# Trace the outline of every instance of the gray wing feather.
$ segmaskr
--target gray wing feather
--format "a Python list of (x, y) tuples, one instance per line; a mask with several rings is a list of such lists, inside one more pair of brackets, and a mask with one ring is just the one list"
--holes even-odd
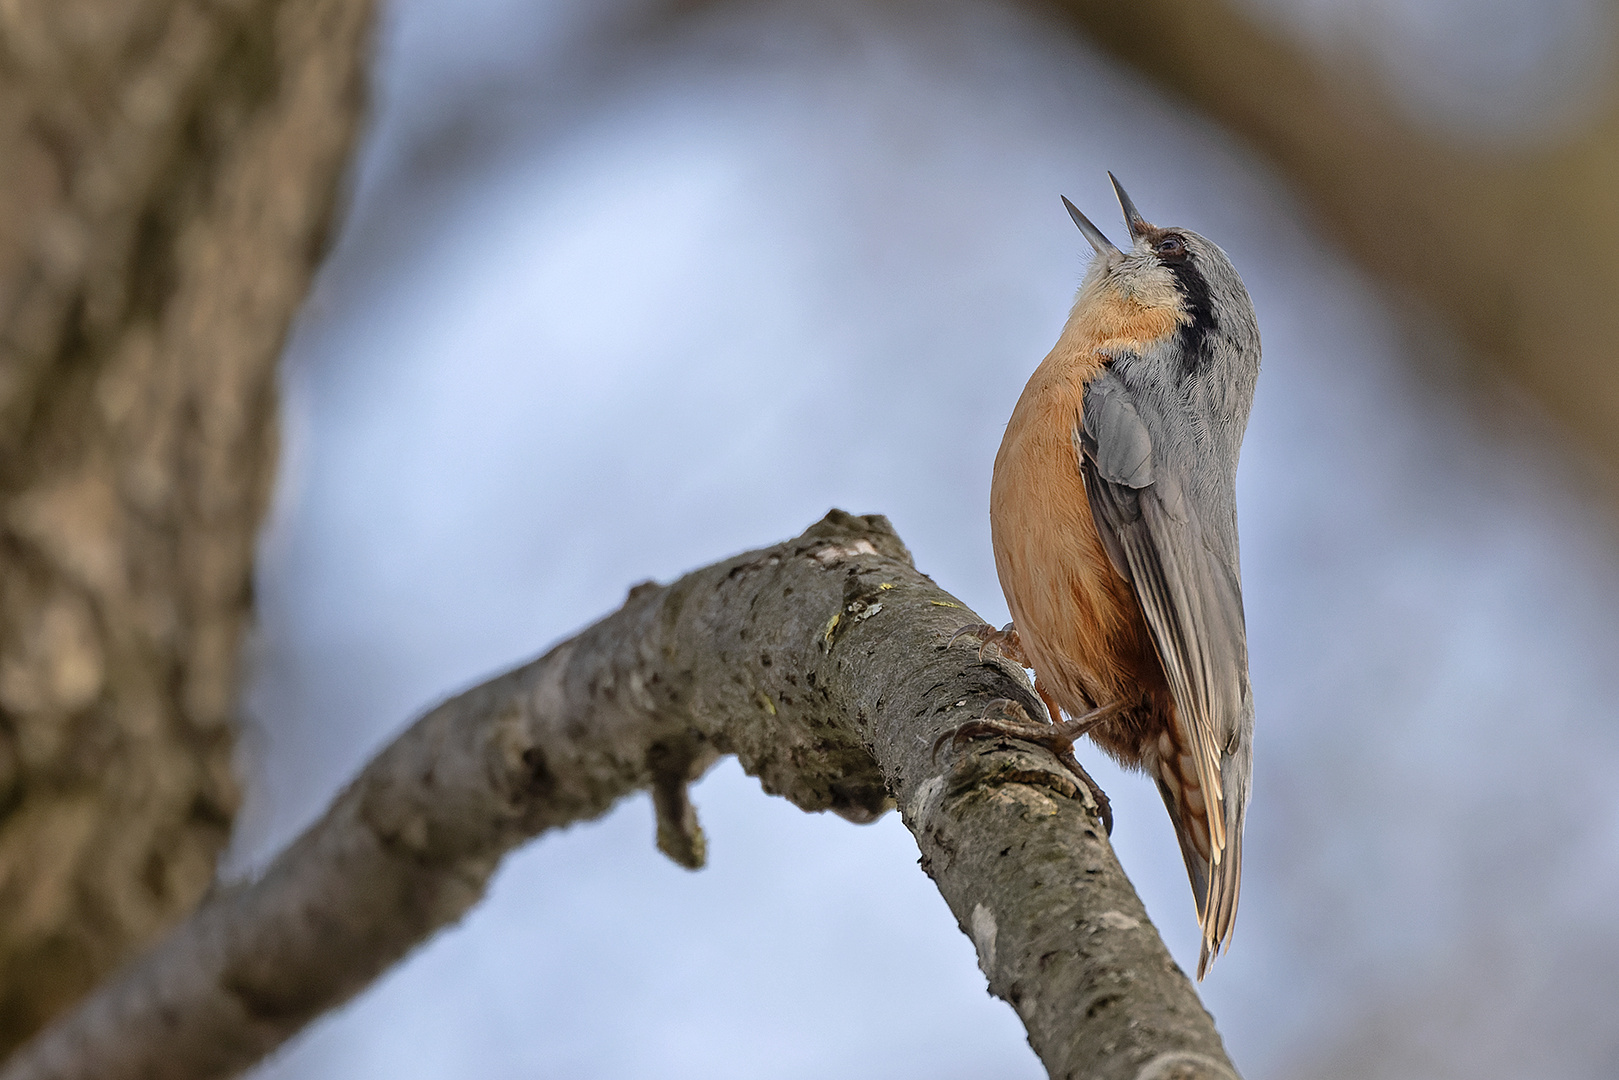
[(1116, 377), (1109, 374), (1092, 381), (1086, 390), (1083, 403), (1084, 413), (1081, 438), (1087, 441), (1084, 450), (1100, 475), (1110, 482), (1135, 489), (1146, 487), (1154, 482), (1153, 443), (1150, 432), (1126, 389)]
[[(1166, 437), (1153, 438), (1153, 427), (1162, 423), (1155, 411), (1139, 409), (1128, 388), (1110, 371), (1088, 385), (1075, 440), (1094, 521), (1116, 570), (1134, 586), (1177, 706), (1184, 744), (1191, 749), (1199, 782), (1213, 810), (1209, 820), (1213, 865), (1206, 868), (1182, 839), (1205, 928), (1205, 951), (1223, 940), (1235, 910), (1240, 834), (1246, 791), (1226, 792), (1225, 775), (1233, 750), (1248, 754), (1247, 742), (1237, 740), (1249, 706), (1246, 638), (1234, 537), (1221, 536), (1222, 512), (1217, 506), (1200, 506), (1195, 492), (1210, 490), (1159, 444), (1176, 445)], [(1232, 778), (1246, 788), (1246, 758)]]

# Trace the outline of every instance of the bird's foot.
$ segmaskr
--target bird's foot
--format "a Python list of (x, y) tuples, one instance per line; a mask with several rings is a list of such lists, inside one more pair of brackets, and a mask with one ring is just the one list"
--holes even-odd
[(934, 756), (948, 742), (955, 751), (974, 739), (992, 737), (1011, 738), (1041, 746), (1052, 752), (1091, 794), (1096, 804), (1098, 815), (1107, 833), (1111, 835), (1113, 820), (1110, 800), (1103, 790), (1078, 761), (1073, 752), (1074, 742), (1103, 722), (1126, 710), (1125, 703), (1116, 703), (1093, 710), (1077, 718), (1049, 723), (1036, 722), (1021, 703), (1007, 699), (996, 699), (989, 702), (983, 715), (940, 737), (933, 748)]
[(1058, 725), (1034, 720), (1022, 703), (1010, 699), (1000, 698), (988, 702), (982, 715), (941, 736), (934, 748), (935, 755), (947, 741), (953, 750), (958, 750), (969, 740), (991, 736), (1010, 737), (1045, 745), (1053, 739), (1058, 729)]
[(998, 630), (988, 623), (977, 623), (964, 626), (957, 630), (947, 642), (947, 648), (962, 636), (970, 636), (980, 641), (979, 660), (983, 661), (986, 650), (993, 647), (1008, 659), (1027, 669), (1031, 666), (1022, 648), (1020, 638), (1014, 623), (1010, 623)]

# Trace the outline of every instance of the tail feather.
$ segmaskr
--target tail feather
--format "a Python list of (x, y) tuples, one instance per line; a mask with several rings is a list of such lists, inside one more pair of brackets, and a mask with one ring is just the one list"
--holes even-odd
[(1183, 819), (1182, 807), (1178, 794), (1167, 785), (1162, 778), (1157, 777), (1157, 784), (1174, 827), (1197, 906), (1200, 924), (1203, 920), (1208, 893), (1208, 862), (1198, 851), (1190, 831)]
[[(1243, 808), (1217, 796), (1213, 806), (1198, 806), (1185, 798), (1187, 776), (1160, 762), (1154, 776), (1175, 830), (1196, 904), (1201, 934), (1200, 952), (1196, 976), (1201, 981), (1213, 959), (1228, 945), (1235, 918), (1240, 890), (1243, 818)], [(1209, 828), (1208, 809), (1220, 816), (1225, 841), (1223, 849), (1217, 845), (1219, 833)]]
[(1208, 900), (1200, 905), (1200, 925), (1202, 936), (1197, 974), (1198, 981), (1202, 979), (1214, 957), (1228, 948), (1235, 921), (1241, 878), (1242, 834), (1242, 816), (1240, 811), (1227, 826), (1228, 847), (1215, 867), (1207, 886)]

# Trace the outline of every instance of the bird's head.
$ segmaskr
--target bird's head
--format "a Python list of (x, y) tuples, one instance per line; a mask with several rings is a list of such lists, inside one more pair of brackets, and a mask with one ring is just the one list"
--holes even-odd
[(1188, 369), (1220, 344), (1232, 346), (1237, 353), (1251, 353), (1255, 370), (1258, 362), (1258, 331), (1251, 300), (1230, 259), (1216, 244), (1185, 228), (1154, 226), (1143, 217), (1117, 180), (1109, 172), (1131, 240), (1130, 250), (1121, 250), (1067, 199), (1062, 201), (1096, 254), (1073, 309), (1069, 330), (1101, 351), (1123, 348), (1140, 353), (1168, 344), (1171, 334)]

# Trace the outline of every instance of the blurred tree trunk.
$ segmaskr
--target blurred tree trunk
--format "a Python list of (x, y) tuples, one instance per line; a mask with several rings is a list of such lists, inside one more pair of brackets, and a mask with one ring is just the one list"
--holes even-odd
[(242, 633), (250, 615), (252, 554), (276, 459), (276, 357), (324, 244), (361, 108), (371, 0), (21, 0), (0, 6), (0, 1055), (192, 909), (209, 885), (240, 797), (232, 765), (232, 711)]

